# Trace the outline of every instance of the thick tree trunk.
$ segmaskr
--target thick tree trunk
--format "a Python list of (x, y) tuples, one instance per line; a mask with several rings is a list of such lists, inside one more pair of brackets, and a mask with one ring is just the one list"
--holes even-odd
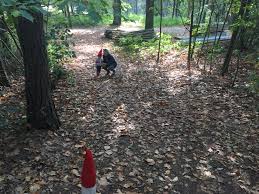
[(113, 21), (113, 25), (119, 25), (117, 26), (121, 25), (121, 0), (114, 0), (113, 5), (113, 17), (114, 15)]
[(145, 29), (153, 29), (154, 27), (154, 0), (146, 0), (146, 16), (145, 25)]
[(43, 15), (40, 13), (33, 13), (34, 19), (34, 23), (21, 17), (18, 20), (17, 33), (19, 38), (23, 53), (23, 57), (25, 68), (25, 87), (27, 106), (27, 121), (30, 127), (37, 129), (59, 129), (60, 123), (58, 117), (56, 113), (53, 101), (51, 96), (50, 85), (50, 80), (48, 63), (46, 45), (43, 28)]

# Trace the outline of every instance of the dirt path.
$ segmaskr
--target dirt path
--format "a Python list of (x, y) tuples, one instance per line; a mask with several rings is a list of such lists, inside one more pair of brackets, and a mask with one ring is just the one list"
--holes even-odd
[(117, 58), (121, 65), (123, 76), (110, 79), (104, 77), (97, 80), (93, 79), (94, 73), (93, 63), (97, 52), (102, 47), (108, 48), (113, 52), (112, 44), (101, 38), (102, 28), (73, 30), (77, 59), (67, 67), (75, 71), (76, 81), (75, 86), (70, 86), (64, 82), (60, 83), (54, 93), (57, 109), (63, 124), (61, 130), (45, 133), (16, 131), (12, 129), (7, 133), (2, 133), (1, 146), (5, 145), (2, 166), (0, 193), (16, 190), (21, 191), (34, 191), (38, 190), (55, 193), (80, 193), (80, 180), (78, 176), (82, 165), (82, 148), (85, 144), (93, 150), (95, 156), (98, 173), (98, 192), (106, 194), (123, 193), (172, 193), (241, 193), (258, 192), (259, 179), (258, 156), (259, 147), (258, 142), (257, 118), (255, 112), (255, 99), (244, 90), (239, 91), (227, 88), (226, 81), (219, 82), (217, 78), (212, 76), (208, 78), (195, 73), (190, 79), (187, 75), (186, 66), (180, 57), (165, 57), (162, 65), (158, 68), (151, 62), (145, 62), (137, 60), (131, 61), (121, 55), (117, 54)]

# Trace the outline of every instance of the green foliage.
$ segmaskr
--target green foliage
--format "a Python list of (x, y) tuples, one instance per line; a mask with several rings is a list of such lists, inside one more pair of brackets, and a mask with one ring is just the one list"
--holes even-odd
[[(177, 18), (167, 17), (163, 17), (162, 24), (163, 27), (168, 27), (173, 26), (182, 25), (182, 23), (187, 21), (186, 19), (182, 19), (185, 21), (181, 21), (183, 20), (179, 17)], [(159, 27), (160, 25), (160, 18), (159, 16), (155, 16), (154, 19), (154, 27)]]
[[(141, 37), (137, 36), (125, 36), (127, 37), (120, 38), (118, 42), (117, 41), (117, 45), (121, 47), (128, 53), (132, 54), (133, 55), (137, 55), (135, 54), (142, 56), (148, 55), (152, 55), (157, 51), (158, 47), (159, 39), (157, 38), (147, 41), (143, 41), (143, 39)], [(181, 47), (180, 43), (178, 42), (173, 43), (171, 35), (163, 34), (162, 33), (161, 44), (161, 53), (164, 53), (169, 51), (174, 48), (175, 49), (180, 49)]]
[(15, 0), (1, 0), (0, 3), (0, 14), (7, 13), (16, 18), (17, 17), (21, 16), (27, 19), (28, 20), (33, 21), (33, 17), (31, 13), (32, 11), (36, 12), (40, 12), (44, 14), (46, 13), (41, 7), (41, 1), (39, 0), (30, 0), (19, 2), (21, 1)]
[[(180, 25), (184, 22), (187, 22), (187, 20), (185, 17), (182, 22), (182, 20), (181, 18), (163, 17), (162, 26), (165, 27), (175, 26)], [(145, 22), (145, 16), (143, 15), (139, 15), (130, 13), (125, 17), (123, 18), (125, 22), (129, 21), (141, 24), (141, 26), (145, 27), (144, 26)], [(155, 16), (154, 19), (154, 27), (159, 27), (160, 25), (160, 16)]]
[(259, 94), (259, 76), (256, 72), (252, 72), (254, 73), (251, 73), (250, 78), (251, 81), (250, 86), (251, 90), (257, 94)]
[(75, 57), (75, 52), (70, 49), (70, 44), (68, 39), (72, 36), (69, 29), (64, 29), (60, 27), (53, 27), (48, 34), (48, 50), (49, 62), (50, 70), (54, 78), (58, 79), (62, 77), (66, 76), (66, 71), (63, 66), (66, 61), (73, 57)]
[[(252, 91), (253, 92), (257, 94), (258, 96), (259, 94), (259, 51), (258, 51), (254, 53), (250, 56), (249, 57), (249, 54), (247, 58), (249, 58), (250, 57), (253, 62), (252, 63), (256, 62), (255, 63), (255, 68), (253, 72), (251, 73), (250, 78), (250, 88)], [(246, 59), (248, 60), (250, 59), (248, 59)]]

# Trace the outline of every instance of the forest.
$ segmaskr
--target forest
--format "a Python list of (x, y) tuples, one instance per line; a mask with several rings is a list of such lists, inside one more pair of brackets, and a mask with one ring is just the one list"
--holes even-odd
[(0, 0), (0, 193), (36, 193), (135, 194), (141, 193), (168, 194), (254, 194), (259, 192), (259, 0), (60, 0)]

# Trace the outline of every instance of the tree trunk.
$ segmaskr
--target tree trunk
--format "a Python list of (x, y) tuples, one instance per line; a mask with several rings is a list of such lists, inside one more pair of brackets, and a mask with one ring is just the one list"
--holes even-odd
[[(236, 40), (238, 36), (240, 29), (240, 25), (238, 25), (234, 30), (232, 34), (232, 35), (229, 47), (226, 55), (222, 69), (221, 75), (223, 76), (228, 72), (229, 64), (231, 60), (232, 54), (235, 46)], [(237, 19), (240, 15), (241, 19), (243, 19), (243, 14), (244, 16), (245, 9), (247, 2), (246, 0), (241, 0), (241, 3), (238, 15), (237, 14)]]
[(188, 56), (187, 67), (189, 71), (191, 70), (191, 66), (192, 52), (192, 44), (193, 30), (194, 14), (194, 0), (192, 0), (191, 13), (191, 21), (190, 28), (189, 47)]
[(191, 9), (192, 4), (192, 0), (188, 0), (188, 8), (187, 17), (190, 18), (191, 17), (192, 7)]
[(66, 5), (67, 16), (68, 20), (69, 28), (72, 28), (72, 23), (71, 16), (69, 8), (69, 5)]
[(146, 16), (145, 25), (145, 29), (153, 29), (154, 27), (154, 0), (146, 0)]
[(74, 13), (74, 7), (71, 3), (70, 5), (71, 13), (72, 15), (76, 15)]
[(113, 14), (114, 18), (113, 21), (113, 25), (119, 25), (117, 26), (121, 25), (121, 0), (114, 0), (113, 5)]
[(43, 14), (36, 12), (38, 13), (32, 13), (34, 17), (34, 22), (30, 22), (30, 21), (22, 17), (18, 18), (17, 32), (22, 49), (23, 53), (23, 57), (25, 69), (25, 87), (27, 106), (27, 120), (28, 124), (31, 128), (38, 129), (59, 129), (60, 124), (54, 105), (51, 95), (50, 86), (50, 81), (48, 61), (47, 55), (46, 44), (46, 40), (44, 35), (43, 22)]
[[(4, 67), (4, 63), (3, 56), (1, 56), (1, 55), (5, 54), (5, 49), (3, 44), (0, 44), (0, 49), (2, 52), (0, 53), (0, 82), (0, 86), (5, 86), (9, 87), (10, 86), (6, 72)], [(6, 45), (10, 47), (10, 43), (8, 35), (7, 36), (5, 26), (1, 17), (0, 20), (0, 38), (1, 42), (0, 43), (3, 41)]]
[(8, 78), (6, 73), (2, 59), (2, 56), (0, 59), (0, 86), (4, 86), (8, 87), (10, 86)]
[(135, 0), (135, 14), (138, 14), (138, 0)]
[(174, 18), (176, 14), (176, 0), (173, 0), (173, 7), (172, 18)]
[(155, 62), (159, 63), (160, 59), (161, 44), (162, 29), (162, 25), (163, 15), (163, 0), (160, 0), (160, 26), (159, 30), (160, 28), (159, 33), (159, 45), (158, 50), (157, 61)]

